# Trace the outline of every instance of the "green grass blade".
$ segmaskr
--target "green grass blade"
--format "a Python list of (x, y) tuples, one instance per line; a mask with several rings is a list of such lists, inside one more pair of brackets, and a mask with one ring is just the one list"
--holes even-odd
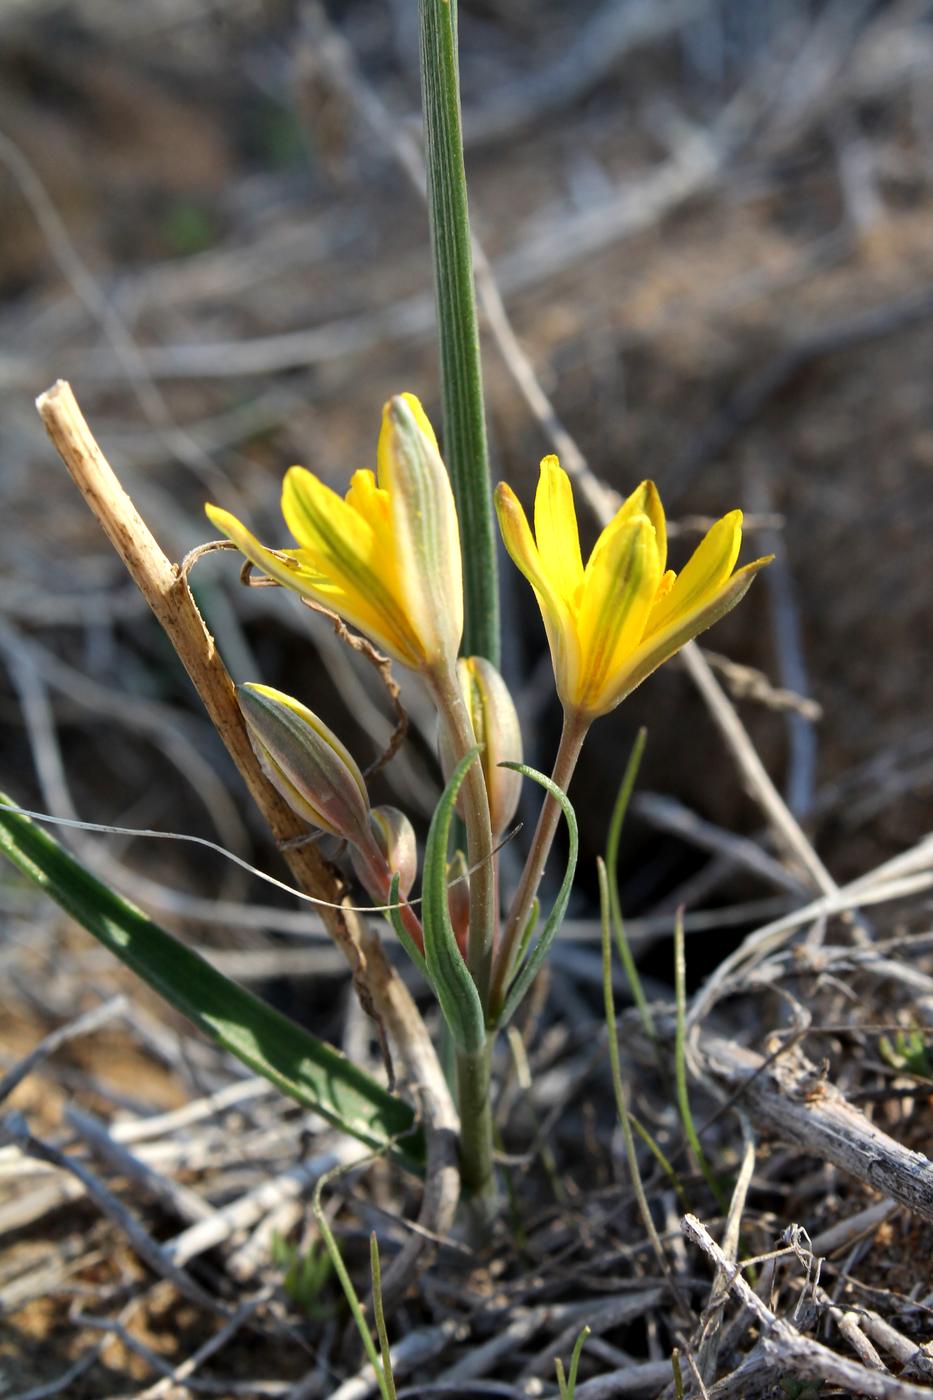
[(647, 732), (643, 726), (638, 732), (622, 779), (609, 824), (605, 860), (609, 881), (609, 904), (612, 927), (618, 951), (629, 986), (646, 1032), (652, 1041), (656, 1040), (654, 1024), (626, 933), (622, 916), (618, 880), (618, 857), (622, 827), (644, 751)]
[(568, 1400), (574, 1400), (579, 1364), (583, 1347), (591, 1332), (590, 1326), (585, 1324), (578, 1336), (572, 1352), (569, 1376), (567, 1380), (567, 1386)]
[(679, 1349), (675, 1347), (672, 1352), (671, 1357), (671, 1363), (673, 1375), (673, 1383), (675, 1400), (684, 1400), (685, 1395), (682, 1371), (680, 1364), (680, 1354)]
[[(335, 1273), (341, 1285), (355, 1324), (374, 1373), (381, 1400), (394, 1400), (394, 1384), (390, 1395), (387, 1379), (361, 1303), (343, 1259), (323, 1208), (322, 1197), (325, 1186), (349, 1168), (338, 1166), (320, 1178), (312, 1199), (312, 1209)], [(363, 1162), (353, 1164), (354, 1168), (362, 1166)]]
[(614, 1096), (633, 1188), (642, 1222), (660, 1268), (667, 1279), (670, 1290), (679, 1308), (684, 1309), (685, 1305), (653, 1219), (640, 1172), (622, 1075), (612, 979), (612, 943), (610, 933), (610, 905), (608, 872), (602, 857), (597, 857), (600, 905), (603, 989), (605, 1014), (608, 1032), (610, 1067)]
[(724, 1214), (728, 1212), (729, 1204), (728, 1196), (712, 1169), (701, 1146), (689, 1102), (686, 1057), (686, 976), (683, 910), (679, 908), (675, 916), (674, 937), (674, 966), (676, 1015), (675, 1026), (675, 1082), (678, 1107), (685, 1135), (695, 1159), (708, 1185)]
[(629, 1119), (634, 1130), (642, 1140), (654, 1157), (659, 1166), (668, 1178), (677, 1196), (679, 1206), (684, 1214), (690, 1210), (690, 1204), (688, 1200), (682, 1183), (677, 1175), (671, 1162), (660, 1147), (656, 1140), (646, 1127), (634, 1114), (629, 1111)]
[(372, 1285), (373, 1309), (380, 1349), (387, 1400), (397, 1400), (397, 1396), (392, 1367), (391, 1350), (385, 1321), (382, 1292), (381, 1267), (377, 1236), (374, 1230), (370, 1236), (370, 1246)]
[(467, 193), (462, 144), (459, 90), (456, 6), (449, 0), (420, 0), (421, 69), (429, 213), (442, 378), (444, 452), (459, 512), (463, 553), (465, 600), (464, 655), (480, 655), (499, 665), (499, 629), (496, 548), (487, 447)]
[(57, 841), (28, 818), (9, 810), (12, 801), (0, 792), (0, 852), (203, 1033), (286, 1093), (372, 1148), (384, 1148), (400, 1136), (394, 1150), (415, 1166), (424, 1160), (421, 1134), (412, 1132), (414, 1117), (411, 1108), (335, 1049), (280, 1014), (219, 971), (81, 866)]

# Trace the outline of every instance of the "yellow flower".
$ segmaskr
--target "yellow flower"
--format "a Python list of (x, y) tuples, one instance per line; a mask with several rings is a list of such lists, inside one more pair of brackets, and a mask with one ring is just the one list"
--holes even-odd
[(733, 573), (740, 547), (742, 512), (734, 509), (711, 528), (679, 574), (666, 569), (667, 544), (664, 512), (654, 483), (647, 481), (638, 486), (600, 535), (584, 569), (582, 560), (571, 483), (555, 456), (544, 457), (535, 502), (534, 537), (522, 508), (508, 484), (499, 483), (495, 504), (505, 545), (513, 560), (534, 588), (547, 632), (559, 695), (565, 707), (593, 717), (609, 712), (663, 662), (736, 605), (767, 558), (758, 559)]
[(419, 400), (409, 393), (393, 397), (384, 407), (377, 454), (377, 477), (369, 470), (355, 471), (346, 498), (342, 498), (306, 469), (294, 465), (285, 473), (281, 510), (298, 547), (281, 550), (267, 549), (233, 514), (207, 504), (207, 516), (266, 575), (338, 614), (398, 661), (419, 670), (456, 658), (463, 627), (462, 573), (458, 523), (452, 491), (433, 430)]

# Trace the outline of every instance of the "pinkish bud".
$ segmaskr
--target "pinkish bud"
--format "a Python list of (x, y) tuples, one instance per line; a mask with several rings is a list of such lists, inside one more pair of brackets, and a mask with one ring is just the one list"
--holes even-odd
[[(460, 658), (457, 664), (457, 674), (473, 727), (476, 743), (481, 746), (480, 759), (488, 796), (493, 837), (500, 837), (515, 815), (520, 795), (522, 779), (515, 771), (497, 766), (504, 761), (522, 762), (522, 743), (519, 722), (509, 691), (497, 669), (486, 659), (479, 657)], [(447, 773), (454, 767), (455, 759), (442, 732), (440, 747), (442, 766)]]
[(292, 697), (264, 685), (248, 684), (237, 687), (238, 699), (252, 746), (267, 778), (295, 812), (320, 829), (357, 845), (369, 839), (369, 802), (362, 774), (346, 747), (313, 712)]
[[(399, 891), (402, 898), (407, 898), (413, 886), (417, 872), (417, 846), (415, 833), (409, 818), (397, 808), (390, 806), (378, 806), (370, 812), (370, 829), (377, 848), (385, 864), (385, 871), (389, 878), (396, 874), (400, 876)], [(354, 868), (362, 883), (368, 888), (370, 883), (370, 870), (367, 863), (368, 857), (354, 850), (351, 855)]]

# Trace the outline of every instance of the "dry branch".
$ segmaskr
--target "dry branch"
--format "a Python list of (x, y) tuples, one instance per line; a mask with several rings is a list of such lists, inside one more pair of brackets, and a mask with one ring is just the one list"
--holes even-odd
[(770, 1061), (733, 1041), (710, 1035), (700, 1035), (696, 1047), (706, 1075), (739, 1102), (757, 1126), (817, 1158), (831, 1162), (842, 1171), (886, 1195), (933, 1224), (933, 1164), (925, 1155), (908, 1149), (871, 1123), (869, 1119), (842, 1094), (796, 1046)]
[(684, 1232), (723, 1272), (727, 1287), (754, 1316), (763, 1333), (762, 1348), (778, 1377), (789, 1370), (799, 1376), (836, 1385), (846, 1394), (875, 1397), (879, 1400), (929, 1400), (931, 1392), (928, 1388), (905, 1382), (877, 1370), (870, 1370), (856, 1362), (839, 1355), (816, 1340), (805, 1336), (786, 1320), (776, 1316), (751, 1288), (736, 1267), (731, 1264), (701, 1222), (688, 1214), (683, 1221)]
[[(295, 815), (264, 776), (252, 750), (236, 698), (234, 684), (219, 655), (185, 581), (161, 549), (98, 446), (66, 381), (59, 381), (36, 401), (45, 428), (83, 497), (168, 636), (249, 791), (279, 844), (306, 834), (305, 824)], [(324, 901), (339, 902), (341, 892), (337, 879), (313, 845), (284, 852), (286, 860), (303, 889)], [(321, 912), (329, 931), (354, 965), (353, 944), (359, 941), (348, 914), (326, 909)]]

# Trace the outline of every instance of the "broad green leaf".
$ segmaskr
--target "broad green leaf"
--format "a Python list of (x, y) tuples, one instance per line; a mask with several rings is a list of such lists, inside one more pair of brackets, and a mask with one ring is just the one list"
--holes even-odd
[(432, 819), (426, 845), (422, 887), (425, 958), (430, 979), (438, 997), (445, 1020), (458, 1047), (468, 1053), (476, 1053), (482, 1049), (486, 1038), (484, 1017), (478, 991), (457, 944), (449, 914), (447, 875), (447, 855), (449, 831), (457, 795), (466, 773), (478, 756), (478, 748), (473, 748), (459, 763), (451, 776)]
[(416, 1167), (424, 1160), (421, 1133), (413, 1131), (414, 1111), (327, 1043), (286, 1018), (226, 976), (81, 866), (56, 840), (28, 818), (10, 810), (11, 800), (0, 792), (0, 852), (202, 1032), (290, 1096), (374, 1149), (383, 1149), (398, 1138), (393, 1150)]
[[(566, 794), (551, 778), (525, 764), (509, 762), (503, 765), (512, 768), (539, 783), (560, 805), (569, 830), (569, 852), (564, 876), (554, 904), (532, 950), (511, 984), (496, 1023), (499, 1027), (505, 1025), (511, 1018), (541, 967), (564, 918), (572, 887), (578, 853), (578, 830), (574, 810)], [(522, 941), (524, 946), (531, 935), (528, 929)]]

